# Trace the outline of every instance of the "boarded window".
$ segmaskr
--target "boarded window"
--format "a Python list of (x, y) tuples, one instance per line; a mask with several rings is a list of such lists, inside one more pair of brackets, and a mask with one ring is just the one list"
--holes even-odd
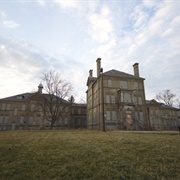
[(7, 104), (6, 110), (10, 110), (10, 104)]
[(112, 111), (112, 120), (117, 120), (116, 111)]
[(137, 104), (137, 97), (135, 95), (133, 99), (134, 99), (134, 104)]
[(20, 124), (23, 124), (24, 122), (24, 116), (21, 116), (20, 119)]
[(115, 103), (115, 96), (111, 96), (111, 103)]
[(29, 119), (29, 124), (32, 124), (33, 122), (33, 117), (31, 115)]
[(68, 120), (67, 116), (64, 120), (64, 124), (67, 125), (68, 124)]
[(110, 111), (106, 111), (106, 118), (107, 120), (111, 120), (111, 116)]
[(3, 122), (3, 116), (0, 116), (0, 124), (4, 123)]
[(13, 115), (17, 115), (17, 113), (18, 109), (16, 108), (14, 108), (14, 112)]
[(112, 87), (112, 80), (108, 80), (108, 87)]
[(124, 102), (131, 102), (131, 95), (129, 93), (125, 93), (124, 96)]
[(138, 89), (138, 83), (136, 82), (134, 82), (134, 89)]
[(60, 116), (59, 121), (59, 125), (62, 125), (62, 118)]
[(78, 109), (78, 114), (81, 114), (81, 109)]
[(65, 112), (68, 112), (68, 107), (65, 107)]
[(23, 96), (17, 96), (16, 98), (19, 100), (23, 99), (25, 97)]
[(120, 81), (120, 88), (125, 89), (127, 89), (127, 82), (125, 81)]
[(139, 119), (138, 114), (138, 112), (135, 112), (135, 119), (138, 120)]
[(2, 105), (1, 109), (4, 110), (5, 110), (6, 104), (2, 104)]
[(26, 105), (24, 103), (22, 106), (22, 111), (25, 111), (26, 107)]
[(32, 103), (30, 110), (31, 108), (31, 111), (34, 111), (34, 105)]
[(138, 101), (141, 106), (142, 104), (142, 97), (138, 97)]
[(40, 124), (41, 122), (41, 117), (39, 115), (37, 118), (37, 124)]
[(110, 103), (110, 95), (106, 95), (106, 103)]
[(8, 122), (9, 117), (7, 116), (5, 116), (4, 123), (7, 124)]
[(42, 112), (40, 111), (42, 111), (42, 106), (40, 104), (38, 107), (38, 111)]
[(73, 115), (74, 113), (74, 109), (73, 107), (71, 111), (72, 113)]
[(121, 102), (124, 102), (124, 96), (122, 92), (121, 95)]
[(143, 122), (144, 122), (144, 117), (143, 112), (140, 112), (140, 121)]

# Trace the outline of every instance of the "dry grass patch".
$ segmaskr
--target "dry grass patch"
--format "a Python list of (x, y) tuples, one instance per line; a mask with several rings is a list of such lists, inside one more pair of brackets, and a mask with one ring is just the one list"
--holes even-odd
[(106, 132), (106, 133), (95, 131), (11, 131), (7, 132), (0, 132), (0, 162), (1, 166), (0, 171), (0, 179), (81, 179), (160, 179), (180, 179), (180, 175), (179, 171), (180, 167), (180, 135), (177, 133), (158, 133), (154, 134), (150, 133), (146, 133), (121, 132)]

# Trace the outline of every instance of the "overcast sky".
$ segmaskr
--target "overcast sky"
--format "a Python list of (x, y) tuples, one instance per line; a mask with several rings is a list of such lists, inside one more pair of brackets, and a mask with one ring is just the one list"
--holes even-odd
[(37, 90), (37, 87), (41, 81), (40, 76), (45, 72), (53, 70), (61, 74), (62, 78), (71, 82), (74, 87), (74, 95), (77, 102), (81, 99), (85, 99), (86, 84), (89, 70), (93, 68), (93, 75), (96, 76), (96, 58), (102, 58), (101, 62), (104, 72), (113, 69), (133, 74), (133, 69), (132, 65), (137, 62), (139, 65), (140, 76), (146, 78), (145, 83), (146, 99), (150, 99), (154, 98), (156, 94), (166, 89), (170, 89), (180, 97), (180, 0), (156, 1), (151, 0), (147, 1), (123, 0), (106, 1), (94, 0), (89, 1), (47, 0), (0, 0), (0, 98)]

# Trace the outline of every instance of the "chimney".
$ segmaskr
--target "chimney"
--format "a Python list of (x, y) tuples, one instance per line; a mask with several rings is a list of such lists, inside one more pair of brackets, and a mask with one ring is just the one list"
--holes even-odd
[(97, 61), (97, 78), (100, 74), (101, 64), (101, 58), (97, 58), (96, 63)]
[(91, 68), (89, 71), (89, 77), (93, 77), (93, 70)]
[(38, 90), (39, 94), (42, 94), (43, 85), (40, 83), (38, 87)]
[(139, 77), (139, 70), (138, 63), (136, 63), (133, 65), (134, 69), (134, 76)]

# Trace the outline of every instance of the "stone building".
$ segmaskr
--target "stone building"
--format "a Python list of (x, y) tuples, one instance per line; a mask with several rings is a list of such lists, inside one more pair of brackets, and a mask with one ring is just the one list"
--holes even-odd
[[(25, 93), (6, 98), (0, 99), (0, 130), (9, 130), (38, 129), (49, 129), (50, 127), (50, 123), (44, 115), (44, 109), (42, 108), (43, 104), (41, 100), (45, 98), (50, 98), (48, 94), (43, 94), (42, 91), (43, 88), (41, 83), (38, 87), (38, 91), (35, 93)], [(79, 104), (73, 103), (73, 104), (65, 100), (62, 100), (62, 102), (64, 110), (59, 118), (54, 124), (53, 129), (57, 129), (78, 128), (86, 128), (86, 104)]]
[(134, 71), (134, 75), (129, 74), (113, 69), (104, 73), (101, 67), (101, 60), (99, 57), (96, 62), (97, 62), (97, 77), (93, 77), (93, 70), (89, 70), (89, 76), (87, 82), (88, 89), (86, 90), (87, 96), (87, 127), (89, 128), (102, 130), (109, 129), (139, 130), (143, 130), (147, 129), (149, 125), (148, 122), (147, 111), (145, 97), (144, 81), (145, 79), (139, 76), (139, 70), (138, 63), (133, 64)]
[(180, 109), (175, 108), (170, 106), (168, 106), (162, 103), (158, 103), (156, 100), (152, 99), (153, 100), (147, 100), (146, 103), (148, 115), (149, 125), (150, 130), (177, 130), (178, 126), (180, 126)]

